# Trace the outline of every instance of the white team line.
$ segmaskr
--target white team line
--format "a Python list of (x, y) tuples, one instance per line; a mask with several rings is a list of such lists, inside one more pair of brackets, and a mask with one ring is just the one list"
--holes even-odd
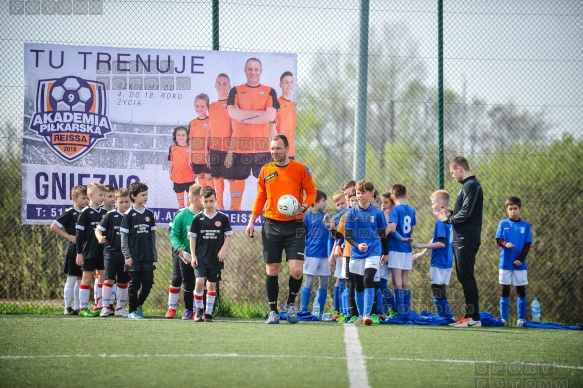
[[(298, 355), (289, 355), (287, 354), (275, 355), (240, 354), (236, 353), (207, 353), (195, 354), (191, 353), (181, 354), (128, 354), (102, 353), (100, 354), (81, 354), (59, 355), (0, 355), (0, 360), (18, 360), (51, 359), (76, 358), (202, 358), (206, 357), (225, 358), (246, 358), (269, 359), (283, 359), (294, 358), (301, 359), (334, 360), (352, 360), (351, 356), (346, 357), (342, 356), (320, 356)], [(464, 364), (483, 363), (498, 364), (505, 361), (481, 360), (447, 359), (434, 359), (414, 358), (392, 357), (363, 357), (363, 360), (378, 360), (383, 361), (406, 362), (448, 363), (457, 364)], [(583, 366), (564, 365), (547, 363), (516, 362), (511, 364), (515, 365), (536, 366), (545, 366), (562, 369), (579, 370), (583, 370)]]

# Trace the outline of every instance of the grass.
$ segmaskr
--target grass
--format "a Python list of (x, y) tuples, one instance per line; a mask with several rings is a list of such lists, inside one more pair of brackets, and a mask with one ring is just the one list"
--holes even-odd
[[(140, 322), (116, 318), (90, 319), (52, 315), (0, 316), (0, 380), (3, 386), (73, 386), (89, 380), (96, 383), (106, 376), (108, 386), (176, 386), (187, 384), (205, 387), (216, 386), (256, 387), (262, 385), (288, 387), (294, 386), (343, 387), (349, 386), (343, 325), (330, 322), (302, 322), (296, 325), (266, 325), (260, 320), (223, 319), (212, 324), (150, 317)], [(370, 327), (359, 327), (358, 332), (366, 362), (368, 377), (372, 388), (393, 384), (405, 386), (479, 386), (478, 379), (486, 377), (490, 382), (494, 377), (505, 380), (530, 378), (539, 382), (550, 379), (562, 386), (583, 386), (583, 337), (582, 332), (513, 328), (456, 329), (445, 327), (430, 327), (382, 325)], [(535, 368), (534, 374), (526, 374), (526, 365), (520, 365), (520, 372), (501, 374), (500, 369), (516, 362), (553, 364), (549, 369)]]

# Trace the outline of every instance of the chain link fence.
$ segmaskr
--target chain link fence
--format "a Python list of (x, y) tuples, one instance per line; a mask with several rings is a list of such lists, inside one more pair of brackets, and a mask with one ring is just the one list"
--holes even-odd
[[(532, 224), (534, 241), (529, 254), (528, 299), (540, 298), (544, 319), (569, 323), (581, 323), (583, 316), (583, 233), (581, 225), (583, 198), (583, 94), (583, 3), (578, 0), (549, 2), (452, 0), (444, 3), (443, 35), (444, 47), (444, 113), (445, 161), (458, 154), (466, 155), (485, 192), (482, 244), (475, 264), (482, 309), (498, 315), (500, 292), (497, 267), (500, 253), (494, 239), (499, 221), (507, 217), (503, 201), (514, 194), (523, 200), (523, 218)], [(0, 205), (0, 308), (2, 312), (40, 311), (61, 308), (64, 278), (61, 273), (65, 242), (45, 226), (21, 225), (23, 108), (24, 85), (23, 44), (29, 42), (141, 48), (212, 49), (212, 1), (97, 0), (10, 0), (0, 4), (1, 60), (0, 152), (2, 161)], [(318, 188), (331, 195), (352, 177), (358, 62), (360, 2), (352, 0), (274, 1), (232, 0), (219, 3), (219, 50), (298, 53), (296, 158), (310, 165)], [(370, 0), (368, 66), (368, 100), (366, 130), (366, 175), (382, 193), (395, 183), (406, 184), (411, 205), (417, 209), (418, 224), (413, 239), (422, 242), (431, 240), (434, 220), (431, 213), (429, 195), (438, 188), (438, 1), (387, 2)], [(221, 285), (221, 298), (229, 303), (259, 305), (267, 312), (260, 238), (248, 239), (236, 231)], [(158, 230), (159, 263), (154, 287), (147, 303), (149, 309), (165, 310), (171, 274), (171, 247), (167, 229)], [(412, 308), (432, 310), (433, 302), (430, 286), (428, 260), (415, 265), (410, 275), (413, 292)], [(447, 290), (455, 313), (463, 312), (463, 292), (454, 278)], [(460, 186), (445, 172), (445, 188), (455, 198)], [(288, 276), (281, 276), (281, 298), (286, 294)]]

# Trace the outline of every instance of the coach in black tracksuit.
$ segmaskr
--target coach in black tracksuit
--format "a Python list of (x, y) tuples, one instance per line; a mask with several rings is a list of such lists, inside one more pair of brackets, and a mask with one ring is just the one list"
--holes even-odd
[(465, 318), (470, 318), (474, 321), (480, 321), (479, 310), (479, 296), (478, 289), (474, 274), (475, 259), (481, 243), (481, 236), (483, 205), (483, 191), (479, 182), (471, 172), (466, 158), (459, 156), (451, 161), (449, 167), (453, 179), (462, 184), (462, 188), (458, 194), (453, 212), (446, 209), (440, 218), (444, 222), (453, 225), (454, 232), (452, 245), (454, 250), (455, 261), (457, 277), (463, 288), (466, 305), (466, 311)]

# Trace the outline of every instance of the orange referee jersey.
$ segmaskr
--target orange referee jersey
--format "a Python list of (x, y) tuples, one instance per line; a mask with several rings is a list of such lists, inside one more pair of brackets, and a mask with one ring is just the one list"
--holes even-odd
[(229, 115), (227, 109), (227, 100), (220, 100), (210, 104), (209, 108), (210, 128), (209, 149), (220, 151), (229, 151), (229, 145), (232, 134), (232, 120)]
[(194, 181), (194, 174), (192, 169), (190, 166), (191, 158), (189, 145), (181, 146), (175, 144), (170, 145), (168, 160), (172, 162), (171, 180), (175, 183), (188, 183)]
[(296, 121), (296, 103), (288, 100), (282, 97), (278, 97), (279, 107), (276, 118), (276, 123), (277, 133), (285, 135), (288, 139), (289, 143), (289, 156), (295, 156), (295, 143)]
[(273, 162), (266, 164), (262, 167), (258, 180), (257, 187), (257, 194), (252, 212), (253, 215), (259, 216), (265, 206), (264, 215), (265, 217), (273, 220), (286, 221), (297, 219), (303, 219), (303, 214), (293, 217), (288, 217), (281, 214), (277, 208), (277, 202), (280, 197), (285, 194), (290, 194), (296, 197), (300, 205), (303, 203), (310, 205), (316, 200), (316, 188), (310, 171), (308, 167), (302, 163), (290, 159), (290, 164), (282, 167), (278, 166)]
[[(228, 105), (232, 105), (244, 110), (265, 110), (272, 107), (278, 109), (277, 95), (274, 89), (268, 86), (260, 85), (253, 87), (243, 84), (232, 88), (229, 94)], [(234, 152), (239, 153), (251, 153), (270, 152), (269, 129), (269, 123), (259, 124), (246, 124), (233, 120), (233, 137), (236, 142), (236, 148)]]
[[(345, 226), (346, 218), (347, 214), (345, 212), (345, 214), (341, 216), (337, 230), (342, 234), (345, 235)], [(345, 240), (345, 245), (343, 251), (343, 257), (350, 257), (351, 244), (349, 243)]]
[(204, 119), (196, 118), (190, 121), (189, 128), (189, 133), (191, 148), (191, 160), (193, 164), (206, 164), (205, 155), (207, 151), (207, 139), (210, 121), (208, 116)]

